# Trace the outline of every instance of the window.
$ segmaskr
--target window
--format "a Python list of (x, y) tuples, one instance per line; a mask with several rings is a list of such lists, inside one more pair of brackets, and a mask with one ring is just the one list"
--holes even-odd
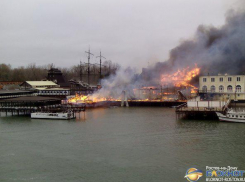
[(228, 81), (231, 82), (232, 81), (232, 77), (228, 77)]
[(241, 92), (241, 87), (242, 86), (238, 85), (236, 87), (236, 92)]
[(224, 92), (224, 88), (221, 84), (219, 87), (219, 92)]
[(211, 87), (211, 92), (215, 92), (215, 86), (213, 84)]
[(215, 78), (211, 78), (211, 82), (215, 82)]
[(207, 86), (203, 86), (202, 89), (203, 92), (207, 92)]
[(223, 77), (221, 77), (219, 78), (220, 82), (223, 82)]
[(203, 82), (206, 82), (207, 79), (205, 78), (203, 78)]
[(227, 88), (228, 93), (229, 92), (232, 92), (232, 86), (230, 84)]
[(237, 77), (237, 81), (240, 81), (240, 77)]

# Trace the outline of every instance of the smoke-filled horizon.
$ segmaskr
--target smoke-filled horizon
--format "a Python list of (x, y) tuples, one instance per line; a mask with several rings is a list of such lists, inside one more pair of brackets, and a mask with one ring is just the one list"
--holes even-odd
[(49, 64), (59, 65), (59, 67), (67, 67), (78, 64), (80, 61), (87, 62), (87, 53), (89, 47), (94, 56), (91, 56), (91, 63), (99, 63), (99, 58), (100, 50), (105, 58), (121, 65), (125, 67), (129, 66), (136, 67), (139, 73), (142, 68), (160, 61), (165, 61), (169, 54), (169, 50), (177, 45), (182, 38), (189, 37), (200, 23), (211, 24), (218, 26), (224, 23), (224, 14), (228, 8), (234, 7), (237, 0), (175, 0), (171, 1), (167, 0), (125, 0), (121, 1), (107, 0), (102, 1), (94, 0), (65, 0), (61, 1), (57, 0), (0, 0), (0, 63), (10, 64), (15, 68), (33, 63), (39, 66)]
[(224, 25), (220, 27), (201, 25), (199, 25), (193, 38), (183, 41), (176, 47), (171, 50), (169, 59), (165, 62), (159, 62), (152, 67), (145, 69), (140, 76), (136, 76), (134, 70), (129, 68), (125, 70), (121, 69), (114, 76), (102, 81), (103, 88), (96, 95), (113, 96), (117, 97), (121, 94), (122, 90), (127, 90), (130, 96), (133, 94), (132, 89), (145, 85), (163, 85), (162, 79), (162, 75), (168, 74), (172, 74), (178, 70), (182, 70), (188, 67), (193, 68), (196, 66), (200, 68), (200, 74), (216, 74), (220, 73), (237, 74), (245, 74), (245, 11), (238, 11), (230, 10), (226, 15), (226, 21)]
[(226, 15), (226, 21), (224, 25), (220, 27), (211, 26), (203, 25), (198, 26), (198, 27), (193, 38), (184, 41), (170, 51), (170, 55), (169, 59), (165, 62), (160, 62), (150, 69), (149, 68), (150, 72), (156, 70), (161, 74), (165, 72), (173, 71), (177, 69), (182, 69), (186, 67), (194, 67), (196, 63), (201, 69), (201, 74), (216, 74), (220, 73), (222, 74), (226, 73), (231, 74), (245, 74), (245, 12), (241, 11), (229, 10)]

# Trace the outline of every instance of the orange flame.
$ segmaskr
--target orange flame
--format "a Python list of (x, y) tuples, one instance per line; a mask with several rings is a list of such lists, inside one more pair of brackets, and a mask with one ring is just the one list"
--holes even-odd
[(161, 80), (162, 84), (171, 84), (177, 87), (190, 87), (191, 89), (191, 93), (196, 93), (197, 87), (194, 86), (189, 83), (190, 82), (192, 78), (196, 77), (200, 72), (200, 67), (199, 69), (196, 65), (195, 68), (191, 69), (188, 67), (181, 70), (179, 70), (172, 74), (162, 75)]
[[(176, 71), (175, 73), (171, 74), (166, 74), (161, 76), (161, 84), (163, 85), (168, 84), (172, 85), (176, 87), (188, 87), (191, 89), (191, 93), (196, 93), (198, 88), (190, 84), (190, 81), (200, 73), (200, 69), (196, 65), (195, 67), (191, 69), (188, 67), (184, 69)], [(78, 94), (68, 100), (69, 103), (88, 103), (88, 104), (97, 102), (108, 101), (120, 101), (120, 99), (116, 99), (112, 97), (109, 97), (105, 98), (98, 94), (88, 95), (89, 96), (82, 95), (78, 95)], [(138, 89), (134, 89), (134, 94), (138, 90), (142, 90), (142, 94), (144, 95), (148, 93), (147, 90), (152, 90), (153, 95), (158, 93), (154, 90), (157, 90), (157, 87), (152, 86), (150, 87), (143, 87)], [(162, 94), (166, 96), (171, 95), (175, 94), (170, 92), (166, 92)], [(140, 101), (149, 101), (148, 97), (147, 99), (143, 100), (137, 100)], [(161, 95), (161, 93), (158, 94)]]
[(105, 101), (113, 101), (117, 100), (111, 97), (107, 98), (103, 97), (96, 97), (92, 95), (86, 95), (88, 96), (82, 95), (80, 95), (76, 94), (75, 96), (69, 99), (68, 98), (68, 103), (93, 103)]

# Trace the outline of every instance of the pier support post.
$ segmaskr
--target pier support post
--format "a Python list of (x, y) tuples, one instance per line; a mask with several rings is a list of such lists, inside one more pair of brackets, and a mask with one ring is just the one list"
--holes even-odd
[(124, 101), (127, 108), (128, 107), (129, 107), (127, 95), (126, 91), (124, 91), (126, 90), (122, 91), (122, 96), (121, 103), (121, 107), (125, 106), (124, 105)]

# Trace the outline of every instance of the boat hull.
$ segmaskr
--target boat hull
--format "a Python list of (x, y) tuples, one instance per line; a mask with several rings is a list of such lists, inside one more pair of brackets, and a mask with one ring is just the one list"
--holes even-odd
[(233, 118), (228, 117), (225, 115), (221, 113), (216, 112), (217, 115), (220, 121), (233, 122), (241, 123), (245, 123), (245, 119)]
[(68, 113), (31, 113), (31, 118), (34, 119), (51, 119), (64, 120), (73, 119), (73, 118), (72, 114)]

